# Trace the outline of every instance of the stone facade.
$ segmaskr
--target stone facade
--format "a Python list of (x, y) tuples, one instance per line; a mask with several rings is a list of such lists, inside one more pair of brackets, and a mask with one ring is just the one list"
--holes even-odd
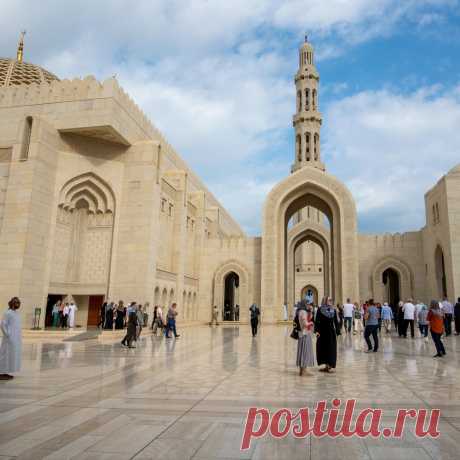
[(272, 189), (263, 208), (262, 237), (249, 237), (112, 77), (101, 83), (91, 77), (69, 81), (21, 79), (20, 67), (3, 60), (4, 67), (17, 69), (16, 83), (0, 85), (0, 302), (4, 309), (9, 298), (17, 294), (22, 300), (23, 327), (31, 327), (34, 307), (42, 307), (41, 326), (46, 322), (45, 311), (58, 296), (73, 296), (80, 307), (76, 322), (85, 327), (103, 299), (135, 301), (165, 306), (176, 300), (182, 320), (210, 321), (212, 305), (217, 305), (226, 319), (236, 319), (233, 306), (240, 305), (239, 321), (247, 321), (249, 304), (261, 304), (263, 321), (274, 322), (282, 318), (282, 303), (290, 307), (309, 291), (317, 299), (328, 294), (341, 303), (348, 297), (357, 302), (372, 297), (382, 300), (412, 297), (426, 301), (446, 295), (452, 300), (460, 294), (460, 167), (454, 168), (425, 195), (427, 221), (423, 230), (401, 234), (371, 235), (358, 234), (355, 201), (346, 186), (327, 172), (320, 153), (321, 116), (318, 99), (319, 75), (315, 67), (313, 47), (305, 42), (299, 49), (299, 70), (296, 75), (297, 111), (293, 120), (296, 148), (291, 174)]

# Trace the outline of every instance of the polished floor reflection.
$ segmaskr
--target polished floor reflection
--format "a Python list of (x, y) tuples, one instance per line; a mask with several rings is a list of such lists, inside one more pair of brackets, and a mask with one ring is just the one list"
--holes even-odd
[[(256, 339), (252, 339), (249, 326), (223, 326), (184, 328), (178, 341), (149, 336), (143, 338), (136, 349), (124, 349), (117, 343), (101, 343), (94, 339), (80, 342), (48, 343), (25, 343), (23, 353), (23, 371), (13, 382), (0, 382), (0, 460), (7, 459), (172, 459), (336, 459), (458, 459), (460, 442), (460, 337), (446, 338), (448, 356), (443, 359), (433, 359), (434, 349), (431, 341), (382, 336), (381, 351), (370, 355), (363, 353), (363, 339), (351, 336), (339, 338), (339, 363), (336, 375), (325, 375), (314, 370), (314, 375), (299, 377), (295, 365), (296, 344), (289, 336), (289, 328), (282, 326), (264, 326)], [(318, 399), (357, 398), (360, 407), (381, 407), (389, 421), (399, 407), (441, 408), (440, 439), (417, 439), (409, 428), (400, 440), (307, 438), (298, 440), (288, 437), (281, 440), (266, 438), (256, 440), (248, 451), (240, 451), (243, 423), (248, 407), (287, 408), (312, 407)]]

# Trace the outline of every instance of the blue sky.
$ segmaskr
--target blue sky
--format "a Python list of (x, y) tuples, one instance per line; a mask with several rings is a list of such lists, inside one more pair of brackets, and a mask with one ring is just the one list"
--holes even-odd
[(0, 0), (1, 56), (14, 56), (19, 29), (26, 28), (26, 60), (42, 65), (63, 78), (80, 77), (92, 74), (101, 79), (116, 75), (124, 87), (249, 234), (259, 235), (264, 198), (273, 185), (287, 175), (293, 158), (292, 114), (295, 108), (293, 76), (296, 70), (298, 47), (307, 31), (316, 51), (316, 64), (321, 76), (320, 107), (323, 114), (322, 153), (327, 169), (346, 183), (357, 200), (360, 232), (390, 232), (416, 230), (424, 225), (424, 194), (441, 176), (460, 161), (460, 5), (458, 0), (256, 0), (210, 1), (202, 0), (74, 1), (43, 0), (39, 2)]

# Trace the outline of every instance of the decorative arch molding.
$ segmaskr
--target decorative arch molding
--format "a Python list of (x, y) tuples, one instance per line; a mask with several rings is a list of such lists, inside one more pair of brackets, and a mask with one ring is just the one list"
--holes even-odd
[(384, 293), (383, 275), (384, 271), (391, 268), (398, 273), (400, 285), (400, 295), (401, 299), (405, 300), (413, 296), (414, 288), (414, 277), (413, 272), (408, 263), (407, 263), (401, 258), (394, 256), (385, 256), (376, 262), (372, 271), (371, 279), (372, 293), (375, 300), (383, 299)]
[[(219, 309), (223, 309), (224, 304), (225, 286), (225, 277), (231, 272), (235, 272), (239, 277), (239, 291), (240, 313), (240, 321), (247, 321), (248, 317), (248, 309), (253, 297), (250, 271), (248, 269), (245, 264), (235, 259), (230, 259), (225, 262), (215, 271), (213, 279), (213, 301), (211, 306), (211, 310), (214, 305), (217, 305)], [(210, 311), (210, 315), (212, 315), (212, 311)]]
[(279, 306), (288, 301), (287, 296), (287, 221), (294, 212), (306, 206), (315, 207), (327, 216), (331, 223), (331, 277), (334, 297), (336, 302), (340, 302), (347, 297), (359, 298), (358, 246), (356, 208), (353, 197), (347, 187), (332, 175), (315, 168), (306, 167), (298, 170), (276, 185), (270, 192), (265, 202), (263, 222), (262, 247), (262, 312), (267, 320), (273, 322), (280, 318), (281, 312)]
[(288, 290), (291, 302), (295, 303), (296, 294), (295, 289), (295, 271), (294, 254), (297, 248), (304, 242), (309, 240), (314, 242), (320, 246), (323, 250), (324, 288), (324, 295), (330, 295), (330, 267), (331, 261), (330, 238), (330, 234), (329, 230), (320, 224), (307, 221), (302, 221), (294, 226), (288, 233)]
[(58, 206), (66, 210), (71, 211), (75, 209), (80, 200), (84, 200), (88, 205), (88, 209), (90, 213), (104, 213), (109, 212), (113, 214), (115, 211), (115, 199), (114, 194), (111, 188), (105, 181), (95, 174), (91, 172), (87, 172), (78, 176), (74, 177), (66, 182), (62, 188), (60, 193)]

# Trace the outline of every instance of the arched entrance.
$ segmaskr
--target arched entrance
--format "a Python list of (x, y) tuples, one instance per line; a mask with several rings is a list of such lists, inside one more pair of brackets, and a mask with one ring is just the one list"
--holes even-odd
[(305, 300), (309, 303), (314, 303), (312, 304), (317, 305), (319, 304), (318, 291), (316, 287), (312, 285), (306, 285), (301, 291), (301, 300)]
[(348, 189), (334, 177), (315, 168), (305, 167), (292, 174), (273, 188), (266, 200), (264, 210), (262, 245), (262, 315), (269, 321), (280, 319), (281, 310), (278, 306), (289, 302), (288, 275), (288, 256), (287, 225), (293, 214), (308, 206), (318, 210), (328, 218), (330, 226), (330, 269), (331, 289), (335, 302), (343, 302), (344, 297), (357, 298), (359, 293), (357, 235), (356, 211), (354, 201)]
[(439, 299), (447, 297), (447, 282), (445, 266), (445, 262), (444, 253), (441, 246), (437, 245), (435, 252), (435, 272), (436, 276), (437, 284), (438, 295)]
[[(290, 305), (293, 305), (298, 299), (296, 290), (299, 288), (295, 285), (296, 277), (296, 271), (294, 261), (296, 250), (303, 244), (308, 241), (315, 243), (322, 249), (323, 257), (323, 270), (321, 274), (322, 278), (322, 295), (330, 295), (331, 290), (330, 281), (330, 264), (331, 266), (330, 254), (329, 231), (325, 226), (307, 221), (303, 221), (293, 227), (289, 230), (288, 241), (288, 288)], [(307, 284), (313, 284), (315, 279), (308, 279)], [(319, 293), (317, 289), (317, 296), (319, 299)]]
[(212, 303), (209, 307), (209, 318), (212, 318), (212, 309), (215, 304), (218, 308), (221, 316), (225, 319), (225, 305), (239, 305), (239, 319), (244, 322), (248, 320), (248, 310), (251, 303), (254, 302), (252, 290), (251, 279), (249, 271), (244, 264), (236, 260), (228, 260), (217, 269), (214, 276), (213, 287)]
[(232, 271), (225, 276), (224, 298), (224, 302), (223, 321), (235, 321), (235, 311), (239, 301), (239, 278), (238, 274)]
[(396, 307), (401, 299), (400, 296), (400, 281), (398, 272), (392, 268), (388, 268), (383, 272), (382, 277), (382, 281), (385, 287), (385, 294), (383, 300), (384, 302), (388, 302), (389, 306), (394, 306)]
[(91, 326), (99, 322), (100, 310), (104, 296), (108, 299), (112, 261), (112, 250), (116, 205), (115, 196), (110, 185), (97, 175), (90, 171), (72, 178), (63, 184), (59, 194), (55, 226), (54, 241), (50, 278), (49, 293), (65, 296), (70, 295), (74, 296), (79, 308), (77, 315), (77, 324)]
[(409, 265), (404, 261), (393, 256), (381, 258), (375, 265), (371, 277), (371, 283), (372, 289), (371, 293), (365, 292), (363, 298), (373, 298), (379, 302), (387, 302), (392, 306), (396, 305), (400, 300), (405, 301), (409, 298), (413, 297), (413, 274)]

